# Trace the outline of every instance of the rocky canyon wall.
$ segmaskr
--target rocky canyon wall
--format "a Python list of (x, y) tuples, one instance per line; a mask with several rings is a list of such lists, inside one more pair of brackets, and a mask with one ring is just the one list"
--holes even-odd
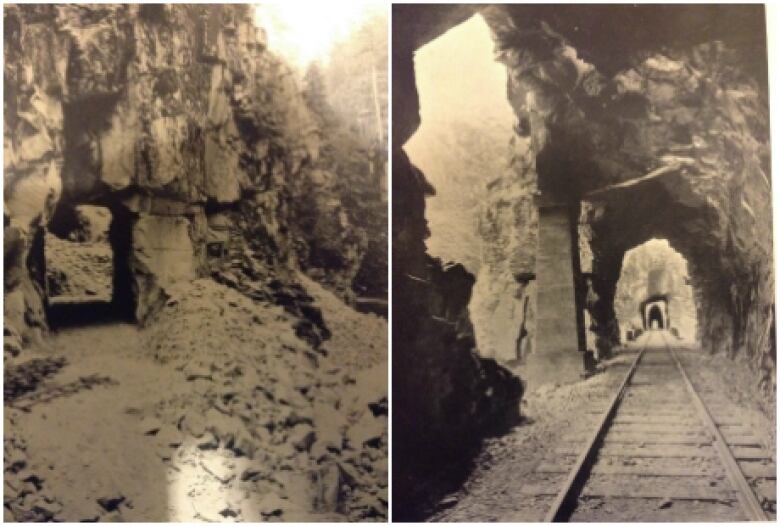
[(393, 203), (395, 220), (393, 226), (393, 368), (394, 478), (397, 482), (394, 497), (400, 517), (414, 518), (422, 511), (411, 508), (424, 503), (420, 481), (428, 477), (437, 477), (442, 469), (465, 464), (482, 436), (517, 420), (522, 389), (520, 380), (493, 360), (479, 357), (468, 309), (475, 278), (460, 264), (445, 265), (425, 252), (424, 238), (428, 235), (424, 215), (424, 195), (431, 190), (422, 173), (413, 166), (402, 149), (394, 151), (393, 168)]
[[(580, 266), (584, 275), (577, 285), (588, 331), (587, 346), (603, 359), (621, 342), (614, 298), (625, 252), (654, 238), (664, 239), (685, 258), (694, 294), (699, 342), (707, 353), (725, 353), (754, 371), (754, 388), (773, 401), (776, 391), (772, 246), (764, 17), (761, 8), (728, 6), (600, 7), (500, 6), (479, 9), (495, 37), (495, 58), (508, 69), (507, 97), (517, 117), (510, 168), (489, 179), (478, 224), (483, 250), (469, 309), (480, 353), (508, 364), (519, 359), (521, 377), (523, 360), (534, 351), (537, 194), (572, 206), (579, 217)], [(425, 326), (436, 302), (432, 274), (444, 271), (425, 255), (425, 195), (433, 190), (400, 148), (420, 123), (412, 52), (475, 12), (451, 6), (429, 6), (404, 17), (404, 7), (394, 11), (394, 180), (394, 222), (393, 227), (395, 303), (394, 347), (396, 438), (396, 444), (420, 444), (422, 415), (429, 430), (437, 425), (435, 404), (448, 389), (439, 384), (456, 377), (454, 370), (438, 366), (438, 359), (457, 360), (431, 343), (419, 347), (420, 335), (445, 330)], [(694, 22), (704, 17), (712, 22), (705, 27)], [(396, 469), (404, 464), (403, 456), (397, 456)], [(615, 20), (604, 30), (603, 19)]]
[[(496, 38), (497, 57), (509, 70), (508, 95), (518, 117), (517, 134), (530, 140), (528, 156), (535, 160), (535, 176), (540, 192), (564, 201), (583, 202), (580, 217), (583, 271), (592, 271), (592, 290), (587, 303), (599, 351), (607, 351), (619, 342), (614, 307), (615, 289), (625, 251), (653, 238), (665, 239), (687, 259), (695, 293), (700, 343), (709, 352), (723, 352), (750, 365), (757, 372), (757, 387), (771, 395), (775, 390), (775, 368), (772, 241), (764, 26), (762, 9), (698, 8), (568, 8), (501, 6), (481, 10)], [(656, 22), (650, 26), (664, 27), (663, 34), (625, 31), (642, 17)], [(524, 242), (514, 250), (503, 250), (503, 259), (517, 258), (519, 253), (533, 254), (534, 246)], [(710, 27), (691, 30), (689, 22), (697, 16), (712, 20)], [(612, 24), (608, 36), (599, 29), (599, 20), (607, 15), (621, 23)], [(515, 220), (501, 220), (499, 230), (514, 238)], [(506, 188), (498, 184), (491, 198), (499, 201)], [(499, 206), (488, 206), (488, 213), (498, 215)], [(504, 184), (509, 185), (515, 174), (507, 173)], [(492, 230), (485, 240), (500, 239)]]
[(515, 136), (510, 140), (510, 164), (501, 174), (486, 182), (486, 197), (481, 204), (478, 220), (478, 231), (481, 238), (481, 263), (470, 311), (475, 327), (481, 355), (495, 358), (501, 362), (523, 362), (532, 351), (535, 331), (535, 283), (538, 213), (533, 198), (537, 191), (537, 182), (534, 156), (530, 154), (531, 141), (526, 137)]
[[(7, 329), (26, 342), (46, 331), (42, 234), (52, 217), (83, 203), (98, 204), (110, 208), (113, 218), (110, 236), (116, 260), (114, 298), (142, 323), (167, 299), (166, 289), (174, 283), (235, 266), (244, 259), (255, 274), (268, 277), (299, 267), (320, 269), (312, 274), (345, 298), (352, 297), (352, 283), (368, 250), (365, 239), (385, 229), (383, 224), (354, 221), (362, 208), (382, 207), (381, 173), (367, 151), (346, 177), (366, 201), (342, 204), (341, 194), (327, 182), (345, 175), (336, 168), (320, 164), (320, 150), (327, 142), (304, 97), (295, 72), (266, 48), (265, 31), (255, 25), (251, 6), (163, 5), (9, 5), (4, 8), (5, 101), (5, 317)], [(339, 261), (316, 256), (318, 239), (330, 238), (330, 252), (343, 255)], [(304, 213), (328, 231), (324, 233), (305, 228)], [(303, 201), (304, 195), (316, 195), (317, 207)]]
[[(425, 215), (425, 198), (436, 192), (402, 147), (419, 126), (419, 102), (415, 81), (413, 54), (426, 38), (414, 34), (408, 19), (397, 15), (403, 7), (394, 9), (393, 100), (393, 213), (392, 236), (393, 308), (393, 366), (394, 492), (394, 513), (397, 520), (419, 519), (438, 490), (431, 490), (432, 481), (443, 472), (466, 465), (483, 436), (517, 419), (522, 388), (520, 381), (493, 360), (479, 357), (468, 309), (475, 277), (460, 264), (445, 264), (426, 253), (425, 240), (431, 235)], [(470, 8), (431, 9), (460, 22), (470, 15)], [(430, 30), (424, 23), (418, 29)]]

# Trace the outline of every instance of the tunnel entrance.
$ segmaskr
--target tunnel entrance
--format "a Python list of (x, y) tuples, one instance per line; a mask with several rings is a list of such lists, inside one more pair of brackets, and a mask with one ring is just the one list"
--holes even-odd
[(131, 241), (131, 220), (128, 213), (117, 208), (97, 205), (71, 205), (64, 203), (58, 206), (44, 233), (43, 256), (45, 263), (44, 288), (47, 300), (47, 320), (51, 329), (120, 321), (133, 321), (134, 297), (132, 292), (131, 275), (128, 265)]
[(648, 312), (646, 318), (648, 327), (654, 330), (667, 328), (664, 320), (664, 316), (662, 313), (661, 306), (658, 304), (654, 304), (649, 307)]
[(697, 341), (697, 317), (694, 291), (689, 277), (687, 260), (671, 246), (667, 240), (654, 238), (629, 250), (624, 254), (621, 272), (618, 282), (614, 301), (615, 313), (620, 326), (621, 340), (626, 341), (631, 340), (645, 330), (668, 330), (683, 340), (693, 343)]

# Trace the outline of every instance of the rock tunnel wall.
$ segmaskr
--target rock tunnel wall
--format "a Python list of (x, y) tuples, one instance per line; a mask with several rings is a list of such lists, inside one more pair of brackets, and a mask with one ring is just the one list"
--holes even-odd
[[(499, 294), (501, 298), (472, 302), (469, 313), (477, 326), (485, 319), (506, 330), (479, 334), (480, 352), (506, 362), (537, 350), (527, 343), (518, 350), (517, 335), (534, 333), (536, 221), (535, 192), (579, 209), (580, 267), (588, 278), (578, 284), (583, 306), (587, 309), (588, 346), (605, 358), (620, 341), (614, 302), (624, 252), (653, 238), (665, 239), (686, 258), (695, 295), (700, 344), (708, 353), (725, 353), (756, 371), (756, 388), (773, 401), (776, 388), (769, 152), (764, 15), (761, 6), (501, 6), (479, 9), (495, 36), (496, 58), (508, 68), (507, 96), (517, 116), (512, 168), (489, 182), (479, 225), (483, 248), (476, 300)], [(476, 8), (459, 6), (394, 7), (394, 222), (393, 227), (395, 303), (394, 363), (396, 444), (419, 443), (414, 418), (425, 413), (427, 426), (437, 426), (436, 412), (421, 412), (421, 402), (446, 390), (429, 388), (452, 379), (452, 372), (431, 363), (444, 356), (438, 346), (417, 347), (414, 339), (432, 309), (425, 304), (434, 293), (426, 272), (436, 263), (425, 258), (423, 241), (428, 233), (423, 212), (426, 181), (399, 149), (419, 124), (413, 65), (413, 51), (473, 14)], [(396, 469), (403, 465), (403, 456), (397, 456)]]
[(534, 156), (530, 154), (531, 140), (517, 135), (510, 140), (510, 161), (503, 173), (486, 183), (486, 197), (479, 208), (478, 231), (481, 238), (481, 264), (470, 309), (475, 328), (480, 355), (494, 358), (504, 363), (517, 360), (522, 363), (533, 350), (535, 327), (535, 291), (536, 251), (528, 248), (537, 246), (538, 214), (533, 198), (537, 191), (537, 180)]
[[(699, 340), (707, 352), (721, 352), (747, 363), (757, 372), (757, 387), (771, 395), (775, 389), (773, 275), (766, 75), (765, 27), (762, 9), (706, 6), (654, 9), (623, 7), (597, 9), (500, 6), (481, 10), (496, 38), (496, 56), (509, 70), (508, 97), (518, 117), (517, 136), (529, 139), (527, 180), (535, 180), (542, 194), (581, 203), (580, 234), (582, 268), (593, 273), (591, 290), (586, 301), (599, 350), (605, 354), (619, 342), (613, 296), (625, 251), (653, 238), (664, 238), (689, 261), (699, 323)], [(533, 215), (528, 209), (496, 222), (483, 239), (502, 249), (494, 240), (516, 235), (518, 217)], [(502, 184), (490, 183), (497, 189), (489, 195), (485, 217), (498, 216)], [(522, 242), (502, 254), (507, 262), (521, 259), (518, 253), (533, 254), (533, 244)], [(665, 27), (663, 34), (625, 32), (641, 17), (643, 27)], [(695, 16), (711, 19), (709, 28), (692, 30), (687, 24)], [(599, 27), (600, 18), (608, 15), (616, 22), (606, 34)], [(516, 173), (504, 175), (503, 184), (509, 186)]]
[[(335, 168), (320, 161), (319, 150), (327, 142), (304, 98), (293, 70), (267, 49), (264, 30), (255, 26), (251, 6), (139, 5), (101, 6), (7, 5), (4, 10), (5, 38), (5, 203), (6, 323), (27, 340), (46, 330), (44, 289), (35, 267), (40, 265), (36, 241), (57, 209), (88, 203), (110, 207), (115, 221), (114, 251), (122, 256), (118, 292), (131, 290), (135, 319), (145, 321), (167, 297), (164, 290), (174, 282), (208, 274), (230, 262), (211, 258), (207, 249), (211, 242), (225, 245), (228, 259), (250, 258), (255, 272), (270, 275), (280, 269), (302, 268), (349, 300), (353, 296), (352, 283), (368, 250), (365, 239), (382, 233), (375, 222), (352, 222), (366, 208), (382, 209), (381, 174), (364, 177), (371, 167), (370, 155), (350, 174), (334, 173)], [(341, 204), (339, 190), (322, 182), (345, 175), (364, 200), (357, 205)], [(340, 235), (306, 229), (304, 217), (334, 221)], [(316, 259), (313, 248), (327, 238), (332, 251), (345, 255), (338, 261)], [(316, 193), (327, 205), (313, 207), (301, 197)]]
[(430, 188), (422, 173), (413, 166), (400, 148), (393, 151), (393, 203), (395, 220), (393, 226), (393, 372), (394, 480), (406, 482), (395, 485), (394, 497), (399, 517), (417, 517), (409, 507), (410, 503), (421, 503), (415, 494), (419, 489), (416, 484), (420, 477), (436, 475), (443, 465), (462, 465), (483, 436), (517, 419), (522, 388), (520, 380), (492, 360), (478, 355), (468, 308), (475, 277), (459, 264), (442, 265), (441, 261), (426, 254), (424, 240), (428, 234), (424, 214), (424, 195)]
[[(474, 447), (487, 433), (517, 419), (522, 388), (520, 381), (492, 359), (480, 357), (476, 349), (473, 329), (468, 309), (475, 278), (460, 264), (444, 264), (426, 253), (425, 240), (430, 234), (425, 216), (425, 198), (434, 191), (422, 173), (407, 156), (402, 147), (419, 125), (419, 102), (415, 81), (413, 53), (424, 42), (400, 38), (401, 32), (409, 29), (408, 20), (395, 16), (399, 6), (394, 6), (393, 101), (393, 190), (392, 259), (393, 285), (393, 413), (394, 445), (394, 516), (399, 520), (419, 519), (427, 490), (425, 481), (447, 469), (467, 464)], [(442, 31), (471, 15), (470, 9), (455, 7), (445, 24), (437, 26)]]

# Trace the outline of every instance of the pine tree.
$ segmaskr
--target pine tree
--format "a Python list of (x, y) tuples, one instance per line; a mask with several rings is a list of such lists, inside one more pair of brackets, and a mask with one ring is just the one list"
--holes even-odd
[(338, 125), (336, 115), (328, 100), (327, 90), (324, 77), (320, 65), (316, 62), (312, 62), (309, 66), (304, 76), (304, 84), (303, 95), (307, 105), (319, 121), (321, 128), (330, 128)]

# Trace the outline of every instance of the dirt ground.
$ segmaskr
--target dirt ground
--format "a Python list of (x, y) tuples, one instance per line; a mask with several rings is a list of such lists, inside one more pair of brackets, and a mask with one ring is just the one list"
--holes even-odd
[[(630, 347), (605, 364), (603, 372), (585, 380), (563, 386), (545, 385), (525, 395), (521, 407), (525, 420), (503, 436), (486, 439), (474, 462), (471, 474), (461, 489), (442, 498), (427, 520), (453, 522), (542, 521), (553, 498), (523, 496), (522, 487), (531, 480), (535, 468), (546, 459), (557, 458), (556, 451), (566, 446), (566, 440), (582, 432), (584, 441), (600, 410), (623, 378), (636, 349)], [(774, 423), (762, 409), (767, 404), (753, 395), (750, 390), (733, 381), (735, 368), (733, 362), (725, 362), (726, 358), (705, 356), (695, 349), (679, 353), (699, 390), (719, 393), (718, 403), (725, 404), (724, 399), (743, 410), (754, 429), (774, 429)], [(707, 520), (707, 505), (694, 502), (668, 509), (670, 521)], [(579, 509), (582, 520), (609, 521), (609, 516), (599, 509), (599, 503), (593, 503), (594, 510)], [(774, 434), (764, 433), (766, 438), (774, 451)], [(631, 501), (630, 505), (641, 515), (641, 505)], [(736, 520), (737, 515), (723, 520)]]
[(445, 497), (429, 520), (458, 522), (537, 521), (542, 519), (547, 509), (547, 501), (525, 501), (520, 497), (522, 486), (544, 456), (554, 449), (561, 436), (562, 430), (594, 416), (584, 415), (584, 411), (595, 400), (605, 396), (617, 386), (626, 370), (622, 365), (629, 364), (629, 356), (619, 356), (607, 363), (605, 372), (574, 384), (566, 385), (546, 385), (524, 395), (521, 407), (523, 422), (503, 436), (485, 440), (482, 450), (475, 460), (474, 470), (461, 491)]
[(178, 289), (149, 329), (118, 323), (66, 329), (54, 334), (46, 345), (25, 352), (13, 365), (34, 370), (42, 380), (33, 391), (6, 396), (4, 520), (122, 521), (304, 521), (383, 520), (387, 513), (387, 324), (382, 318), (355, 312), (317, 284), (300, 275), (333, 336), (317, 349), (295, 336), (294, 319), (280, 307), (256, 302), (207, 278)]

